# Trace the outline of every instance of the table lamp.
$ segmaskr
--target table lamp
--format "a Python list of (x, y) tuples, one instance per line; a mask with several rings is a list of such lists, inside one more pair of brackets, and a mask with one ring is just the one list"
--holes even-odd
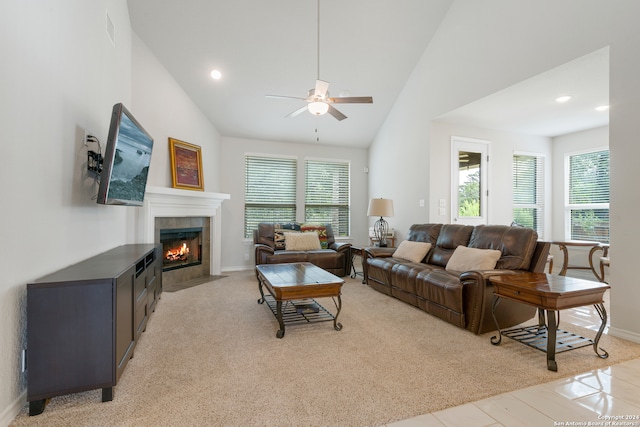
[(379, 247), (387, 247), (388, 224), (383, 217), (391, 217), (394, 215), (393, 202), (391, 199), (378, 198), (376, 199), (370, 199), (367, 216), (380, 217), (380, 219), (376, 221), (373, 228), (375, 237), (378, 242)]

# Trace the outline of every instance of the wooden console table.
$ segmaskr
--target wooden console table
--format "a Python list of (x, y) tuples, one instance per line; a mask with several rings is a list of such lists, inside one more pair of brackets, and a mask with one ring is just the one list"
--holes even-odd
[(30, 415), (37, 415), (43, 412), (47, 401), (56, 396), (102, 388), (102, 402), (112, 401), (113, 390), (133, 353), (136, 345), (162, 292), (162, 246), (153, 244), (132, 244), (121, 246), (50, 274), (27, 285), (27, 397)]
[[(557, 372), (557, 365), (554, 354), (592, 345), (597, 357), (608, 358), (608, 353), (597, 346), (607, 322), (607, 315), (603, 302), (603, 294), (610, 286), (603, 283), (556, 275), (541, 273), (526, 273), (492, 276), (490, 280), (494, 287), (494, 294), (492, 306), (492, 312), (499, 334), (491, 338), (491, 344), (499, 345), (503, 335), (547, 353), (547, 369)], [(585, 338), (558, 328), (559, 311), (593, 304), (602, 322), (594, 340)], [(539, 325), (525, 327), (518, 327), (501, 331), (495, 316), (495, 312), (502, 298), (538, 307)]]

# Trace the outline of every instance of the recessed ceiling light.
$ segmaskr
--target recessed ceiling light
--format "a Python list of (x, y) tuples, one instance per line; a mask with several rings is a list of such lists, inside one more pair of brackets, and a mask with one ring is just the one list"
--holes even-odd
[(210, 74), (213, 79), (217, 80), (221, 79), (222, 75), (221, 71), (217, 69), (213, 69)]
[(559, 103), (564, 103), (570, 100), (571, 98), (571, 96), (567, 95), (563, 96), (561, 96), (556, 98), (555, 101)]
[(601, 112), (606, 111), (610, 108), (609, 107), (608, 105), (603, 105), (596, 107), (595, 110)]

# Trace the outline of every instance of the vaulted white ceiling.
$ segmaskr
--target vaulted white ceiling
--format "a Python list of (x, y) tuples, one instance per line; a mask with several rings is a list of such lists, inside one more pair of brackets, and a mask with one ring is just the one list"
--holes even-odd
[[(595, 111), (596, 107), (609, 104), (609, 48), (604, 48), (543, 73), (443, 115), (439, 119), (450, 122), (533, 135), (553, 137), (609, 124), (609, 111)], [(572, 98), (564, 103), (558, 103), (554, 99), (568, 94)]]
[[(452, 0), (320, 0), (320, 78), (330, 82), (329, 93), (335, 97), (348, 90), (350, 96), (373, 96), (373, 104), (344, 104), (335, 107), (349, 117), (341, 122), (328, 115), (318, 117), (305, 113), (292, 118), (284, 117), (305, 104), (301, 101), (264, 98), (267, 93), (305, 98), (317, 79), (317, 0), (128, 0), (132, 28), (223, 135), (256, 139), (315, 143), (318, 134), (321, 143), (367, 147), (372, 140), (446, 13)], [(220, 81), (213, 81), (208, 74), (214, 68), (219, 68), (224, 75)]]
[[(132, 28), (220, 132), (224, 136), (290, 142), (330, 144), (367, 148), (390, 111), (404, 85), (446, 14), (452, 0), (320, 0), (320, 43), (318, 68), (317, 0), (162, 0), (128, 0)], [(608, 103), (608, 52), (561, 67), (447, 114), (442, 119), (493, 128), (550, 136), (605, 124), (606, 113), (591, 117), (585, 113), (595, 103)], [(341, 122), (328, 115), (317, 117), (306, 112), (290, 119), (284, 116), (304, 105), (304, 101), (266, 98), (267, 93), (304, 98), (318, 76), (319, 67), (319, 78), (330, 82), (329, 93), (333, 96), (373, 96), (373, 104), (340, 104), (335, 106), (349, 117)], [(552, 98), (566, 90), (575, 97), (560, 110)], [(223, 78), (215, 82), (208, 73), (215, 68), (222, 70)]]

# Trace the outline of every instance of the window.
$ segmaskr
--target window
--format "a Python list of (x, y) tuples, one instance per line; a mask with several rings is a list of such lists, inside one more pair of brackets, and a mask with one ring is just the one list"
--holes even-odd
[(350, 166), (348, 162), (312, 160), (306, 160), (305, 165), (305, 222), (314, 223), (331, 223), (335, 236), (349, 236), (349, 197), (350, 177), (349, 172)]
[(534, 229), (538, 234), (539, 239), (543, 239), (544, 227), (544, 157), (537, 155), (514, 154), (513, 159), (513, 219), (517, 224)]
[(245, 160), (245, 238), (253, 238), (253, 230), (255, 230), (260, 222), (296, 222), (296, 192), (297, 160), (293, 158), (281, 158), (246, 155)]
[(571, 240), (585, 240), (609, 243), (609, 199), (610, 195), (609, 186), (609, 149), (570, 154), (565, 157), (565, 176), (568, 181), (566, 185), (567, 190), (566, 209), (567, 234)]

